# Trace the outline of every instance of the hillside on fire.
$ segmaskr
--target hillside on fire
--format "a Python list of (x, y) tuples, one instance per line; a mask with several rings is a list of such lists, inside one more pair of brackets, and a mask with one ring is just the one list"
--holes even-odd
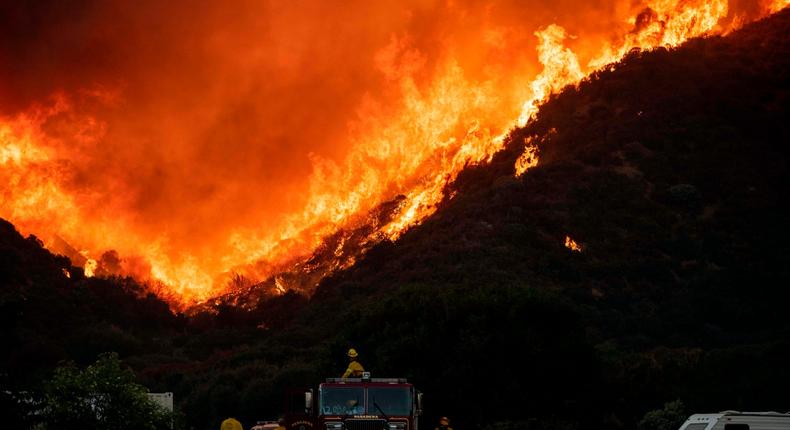
[(215, 429), (230, 415), (249, 425), (282, 415), (286, 390), (314, 386), (325, 378), (342, 375), (350, 346), (374, 377), (405, 377), (426, 395), (421, 425), (431, 427), (445, 415), (456, 429), (653, 429), (644, 415), (679, 399), (686, 414), (730, 410), (789, 411), (790, 374), (790, 259), (788, 146), (790, 135), (790, 13), (787, 9), (729, 34), (692, 39), (675, 49), (632, 50), (626, 57), (550, 97), (526, 126), (512, 130), (489, 163), (470, 163), (448, 186), (436, 212), (398, 237), (373, 244), (358, 260), (321, 280), (314, 292), (259, 293), (269, 284), (256, 284), (187, 309), (173, 310), (145, 284), (124, 276), (88, 277), (66, 257), (51, 254), (35, 236), (23, 237), (10, 223), (0, 219), (0, 397), (3, 422), (16, 429), (34, 426), (42, 413), (31, 399), (46, 398), (56, 368), (91, 365), (105, 352), (114, 352), (151, 392), (174, 392), (178, 428)]

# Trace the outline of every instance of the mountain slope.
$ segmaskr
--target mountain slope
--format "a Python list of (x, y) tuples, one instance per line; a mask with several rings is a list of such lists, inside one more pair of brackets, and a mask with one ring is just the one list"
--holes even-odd
[(82, 364), (92, 362), (99, 353), (111, 350), (127, 355), (158, 348), (153, 339), (177, 328), (179, 323), (166, 304), (129, 279), (105, 279), (85, 278), (81, 269), (72, 266), (67, 258), (50, 254), (34, 236), (23, 238), (8, 221), (0, 220), (0, 336), (3, 346), (0, 356), (0, 383), (12, 387), (28, 383), (53, 367), (61, 360), (72, 359)]
[[(378, 246), (357, 266), (321, 284), (313, 301), (351, 309), (338, 329), (367, 352), (375, 366), (411, 373), (450, 399), (442, 407), (452, 410), (469, 393), (445, 388), (464, 386), (447, 368), (467, 368), (466, 376), (517, 375), (514, 388), (476, 389), (485, 398), (508, 398), (528, 416), (559, 414), (565, 416), (585, 416), (576, 406), (607, 399), (599, 410), (614, 410), (619, 418), (678, 397), (700, 410), (783, 408), (781, 389), (790, 379), (781, 362), (790, 358), (790, 322), (784, 305), (790, 298), (790, 237), (785, 225), (790, 216), (783, 201), (788, 192), (788, 68), (790, 61), (790, 10), (726, 37), (694, 40), (674, 51), (635, 52), (618, 65), (555, 97), (542, 108), (536, 121), (512, 133), (509, 145), (490, 165), (467, 170), (454, 185), (455, 194), (432, 219), (405, 235), (398, 243)], [(527, 290), (569, 304), (584, 335), (576, 350), (587, 344), (595, 352), (596, 360), (570, 358), (566, 370), (596, 362), (601, 374), (571, 380), (570, 392), (546, 393), (554, 385), (535, 376), (532, 367), (568, 383), (554, 365), (537, 360), (525, 342), (547, 355), (560, 349), (550, 340), (533, 334), (568, 337), (567, 317), (516, 311)], [(513, 167), (527, 139), (538, 144), (540, 164), (517, 179)], [(491, 422), (485, 410), (508, 414), (484, 402), (477, 410), (453, 411), (477, 422)], [(573, 252), (564, 246), (566, 234), (583, 245), (583, 252)], [(520, 393), (532, 386), (542, 393), (542, 402)], [(607, 383), (607, 389), (588, 390), (598, 376)], [(725, 384), (702, 382), (737, 374)], [(402, 349), (393, 360), (393, 341)], [(500, 304), (512, 300), (513, 308)]]
[[(429, 223), (413, 231), (397, 244), (397, 251), (376, 250), (381, 257), (374, 256), (347, 273), (346, 278), (379, 285), (387, 277), (408, 281), (411, 271), (429, 267), (433, 277), (437, 267), (420, 263), (435, 257), (447, 274), (460, 280), (481, 270), (455, 270), (445, 263), (456, 255), (470, 263), (476, 250), (491, 255), (492, 248), (482, 244), (508, 247), (499, 251), (506, 259), (497, 265), (519, 278), (569, 273), (563, 268), (540, 267), (541, 258), (518, 259), (511, 251), (562, 256), (556, 260), (569, 261), (562, 245), (566, 233), (588, 245), (582, 256), (588, 261), (650, 259), (698, 260), (732, 267), (733, 254), (740, 249), (755, 260), (783, 259), (785, 247), (780, 197), (787, 187), (787, 162), (786, 87), (788, 42), (782, 26), (786, 11), (771, 22), (755, 25), (730, 37), (691, 41), (679, 50), (635, 54), (616, 67), (616, 71), (602, 73), (553, 99), (542, 108), (538, 120), (514, 133), (506, 151), (499, 154), (491, 165), (467, 170), (455, 185), (458, 194)], [(538, 135), (541, 164), (519, 179), (513, 178), (513, 164), (521, 152), (523, 139)], [(692, 237), (686, 247), (705, 243), (704, 249), (678, 249), (682, 235), (714, 233), (743, 234), (752, 248), (737, 249), (727, 237)], [(336, 280), (325, 284), (323, 290), (344, 283)], [(377, 277), (379, 282), (367, 282), (366, 276)], [(426, 280), (424, 272), (414, 279)], [(483, 273), (494, 270), (486, 264)]]

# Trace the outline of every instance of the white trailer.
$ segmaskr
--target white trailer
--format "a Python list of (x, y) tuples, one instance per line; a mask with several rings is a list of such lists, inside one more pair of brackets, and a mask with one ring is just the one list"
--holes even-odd
[(173, 392), (157, 393), (152, 393), (148, 392), (147, 395), (149, 399), (165, 410), (172, 413), (174, 411)]
[(751, 412), (723, 411), (723, 412), (711, 414), (695, 414), (689, 417), (686, 421), (680, 428), (680, 430), (790, 430), (790, 413), (764, 412)]

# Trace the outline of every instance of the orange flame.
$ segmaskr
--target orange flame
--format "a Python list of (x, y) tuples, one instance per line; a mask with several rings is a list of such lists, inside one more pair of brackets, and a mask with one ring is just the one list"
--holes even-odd
[(562, 43), (567, 37), (566, 29), (553, 24), (534, 34), (541, 40), (538, 49), (539, 60), (545, 69), (531, 82), (532, 97), (524, 103), (518, 122), (520, 126), (525, 125), (537, 113), (539, 104), (544, 101), (551, 94), (557, 92), (569, 84), (574, 84), (580, 81), (585, 75), (581, 70), (577, 57), (570, 49), (564, 47)]
[(94, 277), (98, 265), (97, 261), (92, 259), (88, 259), (84, 266), (84, 273), (86, 277)]
[(566, 248), (570, 249), (571, 251), (578, 252), (582, 252), (583, 249), (581, 245), (579, 244), (569, 236), (566, 235), (564, 244)]
[[(184, 303), (203, 300), (227, 290), (235, 274), (255, 282), (271, 278), (273, 295), (303, 286), (280, 274), (307, 260), (331, 234), (368, 226), (356, 252), (347, 252), (351, 236), (342, 236), (330, 253), (335, 260), (326, 270), (340, 270), (354, 264), (365, 249), (383, 240), (394, 240), (435, 212), (445, 196), (445, 188), (465, 167), (487, 162), (503, 147), (508, 130), (532, 120), (548, 97), (569, 85), (575, 85), (590, 73), (617, 61), (634, 48), (675, 47), (690, 37), (727, 32), (745, 21), (736, 16), (728, 21), (728, 0), (651, 0), (634, 7), (632, 2), (616, 2), (614, 25), (605, 36), (591, 31), (586, 38), (551, 22), (535, 31), (499, 22), (485, 22), (480, 29), (482, 48), (466, 51), (467, 35), (446, 36), (437, 54), (397, 31), (371, 58), (384, 89), (378, 96), (364, 93), (342, 139), (345, 150), (338, 155), (311, 153), (312, 171), (304, 189), (285, 201), (290, 205), (263, 225), (254, 220), (266, 214), (260, 208), (239, 224), (217, 225), (214, 236), (197, 227), (176, 232), (168, 226), (185, 219), (170, 217), (167, 208), (151, 208), (155, 223), (140, 210), (148, 196), (128, 193), (128, 183), (115, 175), (93, 178), (90, 169), (105, 160), (105, 144), (134, 127), (120, 115), (99, 115), (82, 104), (108, 106), (123, 112), (121, 92), (94, 90), (70, 96), (59, 95), (24, 112), (0, 118), (0, 181), (7, 185), (0, 196), (0, 214), (26, 232), (41, 235), (46, 245), (84, 266), (86, 275), (121, 274), (152, 281)], [(222, 220), (223, 200), (215, 197), (240, 185), (235, 183), (209, 184), (185, 182), (197, 197), (180, 203), (194, 208), (194, 219)], [(524, 141), (524, 151), (514, 165), (517, 177), (538, 164), (537, 139)], [(159, 137), (187, 143), (204, 129), (192, 123), (173, 128)], [(151, 169), (150, 176), (201, 174), (201, 172), (157, 171), (153, 150), (150, 163), (138, 163), (129, 169)], [(277, 51), (269, 61), (292, 71), (296, 53)], [(112, 146), (121, 153), (112, 160), (114, 168), (127, 172), (125, 162), (124, 143)], [(537, 37), (537, 62), (516, 50), (531, 43)], [(255, 59), (232, 56), (233, 66), (247, 72)], [(376, 217), (373, 212), (387, 201), (396, 203), (388, 217)], [(786, 7), (788, 0), (772, 0), (763, 7), (763, 14)], [(128, 144), (158, 146), (137, 135), (128, 138)], [(187, 158), (195, 156), (180, 147), (167, 155)], [(564, 245), (577, 252), (582, 248), (568, 236)], [(172, 192), (164, 185), (147, 193)], [(219, 31), (211, 43), (221, 44), (223, 33)], [(459, 20), (469, 19), (465, 10), (458, 11)], [(151, 109), (150, 116), (172, 111)], [(462, 8), (449, 1), (447, 10)], [(75, 252), (70, 243), (88, 251)], [(211, 209), (202, 200), (217, 202)], [(266, 184), (257, 184), (264, 195)]]
[(525, 173), (529, 169), (538, 165), (539, 160), (538, 153), (537, 155), (538, 149), (537, 145), (533, 144), (531, 138), (525, 140), (525, 152), (516, 160), (515, 171), (516, 176), (520, 176)]
[(768, 7), (769, 14), (770, 13), (774, 13), (779, 11), (790, 5), (790, 0), (772, 0)]

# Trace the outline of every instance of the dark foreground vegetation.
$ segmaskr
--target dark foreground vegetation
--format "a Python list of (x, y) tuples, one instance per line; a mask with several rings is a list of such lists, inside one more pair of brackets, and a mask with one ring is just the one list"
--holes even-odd
[[(66, 361), (85, 368), (105, 351), (115, 351), (150, 391), (173, 391), (186, 428), (216, 429), (223, 418), (234, 415), (246, 425), (280, 414), (286, 387), (313, 386), (326, 376), (339, 376), (345, 366), (344, 351), (354, 345), (367, 369), (379, 376), (406, 376), (426, 393), (426, 422), (447, 414), (456, 428), (527, 429), (636, 428), (656, 428), (685, 413), (725, 409), (790, 411), (790, 243), (788, 197), (790, 10), (727, 37), (692, 41), (677, 50), (632, 54), (612, 71), (603, 72), (551, 99), (530, 126), (513, 132), (510, 145), (489, 165), (468, 169), (453, 186), (458, 192), (436, 215), (395, 242), (376, 246), (353, 268), (324, 281), (311, 299), (294, 293), (261, 301), (246, 309), (225, 304), (174, 316), (164, 303), (128, 279), (86, 279), (65, 258), (52, 256), (33, 238), (22, 239), (8, 223), (0, 222), (0, 284), (2, 420), (23, 429), (32, 418), (11, 392), (43, 396)], [(527, 137), (539, 142), (541, 164), (521, 177), (513, 177), (513, 165)], [(562, 245), (567, 234), (584, 247), (575, 253)]]

